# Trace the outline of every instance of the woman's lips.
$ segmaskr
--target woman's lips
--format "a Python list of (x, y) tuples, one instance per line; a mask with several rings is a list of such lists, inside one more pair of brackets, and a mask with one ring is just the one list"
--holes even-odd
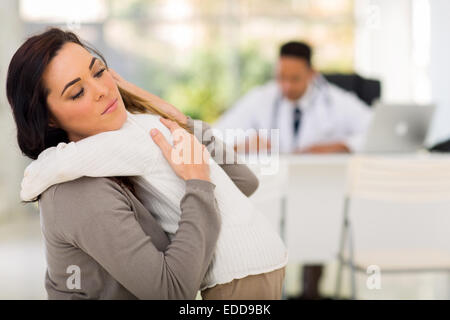
[(117, 103), (118, 99), (117, 98), (110, 104), (109, 104), (107, 108), (103, 111), (102, 115), (105, 114), (109, 113), (113, 111), (117, 108)]

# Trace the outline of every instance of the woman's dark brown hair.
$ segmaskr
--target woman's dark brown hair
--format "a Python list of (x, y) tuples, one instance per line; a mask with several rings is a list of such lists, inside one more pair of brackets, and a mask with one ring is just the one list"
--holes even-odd
[[(11, 61), (8, 69), (6, 89), (8, 100), (12, 110), (17, 128), (17, 140), (22, 153), (32, 159), (36, 159), (40, 153), (48, 147), (55, 146), (60, 142), (69, 142), (67, 133), (62, 129), (49, 126), (49, 110), (47, 104), (48, 89), (44, 86), (43, 75), (46, 68), (64, 44), (70, 42), (78, 44), (101, 59), (106, 67), (107, 64), (102, 54), (91, 46), (81, 41), (76, 34), (56, 28), (52, 28), (42, 33), (28, 38), (16, 52)], [(119, 87), (120, 92), (126, 108), (130, 113), (153, 113), (175, 121), (172, 117), (146, 101)], [(177, 121), (182, 128), (187, 129), (185, 125)]]
[[(17, 128), (17, 138), (18, 144), (23, 154), (32, 159), (36, 159), (42, 151), (61, 142), (69, 142), (67, 133), (62, 129), (49, 126), (50, 113), (47, 103), (47, 99), (49, 91), (45, 86), (43, 75), (46, 68), (64, 44), (71, 42), (79, 45), (100, 58), (107, 68), (106, 61), (99, 51), (80, 40), (76, 34), (56, 28), (51, 28), (44, 32), (28, 38), (15, 53), (10, 63), (8, 70), (6, 88), (8, 101), (11, 107)], [(147, 101), (119, 87), (119, 90), (127, 110), (133, 113), (150, 113), (159, 115), (177, 122), (183, 128), (190, 131), (186, 126)]]

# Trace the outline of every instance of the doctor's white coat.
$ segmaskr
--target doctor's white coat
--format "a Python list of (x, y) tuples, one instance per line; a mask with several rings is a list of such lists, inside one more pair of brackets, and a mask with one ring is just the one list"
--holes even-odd
[[(358, 151), (362, 146), (371, 117), (371, 111), (369, 107), (352, 93), (346, 91), (326, 81), (320, 74), (309, 85), (307, 91), (301, 98), (294, 102), (282, 97), (277, 83), (272, 81), (262, 86), (253, 89), (239, 100), (211, 126), (215, 129), (219, 129), (223, 135), (223, 139), (227, 142), (231, 141), (226, 134), (226, 129), (279, 129), (279, 152), (288, 153), (298, 148), (307, 148), (311, 146), (336, 142), (343, 142), (353, 151)], [(294, 104), (299, 105), (302, 112), (299, 132), (295, 140), (293, 130)]]

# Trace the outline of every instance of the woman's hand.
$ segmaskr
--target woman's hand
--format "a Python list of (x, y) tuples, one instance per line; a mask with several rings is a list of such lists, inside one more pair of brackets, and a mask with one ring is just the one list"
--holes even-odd
[(173, 117), (177, 120), (184, 124), (187, 124), (187, 116), (185, 115), (179, 110), (174, 106), (155, 95), (142, 89), (135, 85), (127, 81), (114, 71), (113, 69), (109, 68), (109, 72), (115, 81), (117, 85), (143, 99), (149, 101), (153, 105), (157, 107), (162, 111), (167, 114)]
[(182, 128), (175, 122), (161, 117), (160, 120), (171, 132), (174, 140), (174, 146), (172, 147), (167, 141), (161, 132), (155, 128), (150, 131), (151, 136), (155, 142), (160, 148), (163, 154), (176, 174), (184, 180), (195, 179), (210, 181), (210, 174), (209, 163), (210, 155), (205, 146), (198, 141), (197, 138)]

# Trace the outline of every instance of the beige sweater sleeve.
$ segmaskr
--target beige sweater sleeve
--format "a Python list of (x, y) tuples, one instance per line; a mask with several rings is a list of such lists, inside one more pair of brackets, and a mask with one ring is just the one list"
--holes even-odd
[[(212, 157), (221, 167), (227, 174), (238, 188), (248, 197), (252, 195), (257, 189), (259, 185), (259, 181), (257, 177), (246, 164), (238, 163), (238, 156), (234, 149), (226, 145), (224, 142), (213, 135), (208, 135), (204, 133), (211, 129), (211, 126), (206, 122), (199, 120), (195, 120), (188, 116), (187, 126), (191, 129), (198, 140), (206, 146)], [(195, 125), (196, 121), (201, 130), (195, 130)], [(231, 163), (227, 163), (226, 159), (232, 159)]]
[[(220, 217), (214, 194), (215, 185), (209, 181), (193, 179), (186, 181), (186, 192), (180, 203), (182, 213), (178, 231), (165, 251), (158, 251), (151, 239), (143, 230), (135, 216), (130, 199), (116, 183), (106, 178), (81, 178), (81, 179), (57, 185), (52, 194), (43, 198), (41, 205), (46, 215), (54, 217), (54, 225), (47, 224), (45, 228), (53, 228), (53, 233), (57, 233), (59, 239), (81, 249), (90, 256), (131, 293), (141, 299), (194, 299), (212, 258), (220, 228)], [(81, 271), (87, 273), (95, 273), (95, 269)]]

